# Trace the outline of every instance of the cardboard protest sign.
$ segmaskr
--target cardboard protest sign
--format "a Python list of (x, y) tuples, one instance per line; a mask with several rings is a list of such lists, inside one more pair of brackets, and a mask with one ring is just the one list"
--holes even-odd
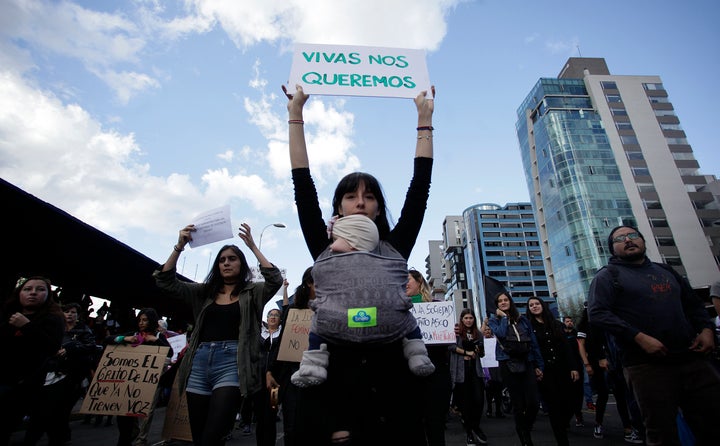
[(297, 309), (293, 308), (289, 310), (288, 315), (283, 332), (278, 354), (278, 360), (294, 362), (300, 362), (302, 358), (302, 354), (308, 347), (308, 337), (310, 330), (313, 313), (311, 309)]
[(177, 376), (173, 383), (170, 398), (167, 405), (161, 438), (164, 440), (169, 440), (171, 439), (192, 442), (192, 435), (190, 427), (189, 418), (187, 407), (186, 394), (184, 391), (180, 396), (178, 379)]
[(309, 94), (367, 96), (414, 98), (423, 90), (428, 91), (428, 98), (432, 95), (424, 50), (358, 46), (303, 44), (298, 43), (295, 47), (292, 66), (288, 84), (288, 92), (294, 92), (296, 84), (302, 86), (304, 91)]
[(455, 309), (453, 301), (442, 301), (440, 302), (423, 302), (414, 304), (410, 311), (416, 318), (422, 333), (423, 339), (426, 344), (451, 344), (456, 342), (456, 336), (454, 332), (455, 321)]
[(169, 347), (139, 345), (141, 346), (111, 345), (105, 349), (92, 381), (85, 396), (80, 413), (92, 414), (130, 416), (143, 417), (148, 416), (159, 380), (164, 368)]

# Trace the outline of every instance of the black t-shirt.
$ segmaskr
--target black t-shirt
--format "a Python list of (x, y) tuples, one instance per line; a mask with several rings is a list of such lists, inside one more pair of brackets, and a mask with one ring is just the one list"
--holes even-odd
[(200, 334), (199, 342), (229, 341), (237, 341), (239, 337), (240, 315), (240, 307), (237, 302), (232, 303), (225, 305), (220, 305), (214, 302), (206, 308), (204, 317), (205, 321)]

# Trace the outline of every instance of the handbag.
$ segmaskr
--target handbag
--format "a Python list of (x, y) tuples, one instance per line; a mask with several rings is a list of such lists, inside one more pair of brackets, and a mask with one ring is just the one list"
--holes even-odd
[(527, 360), (530, 349), (530, 342), (527, 336), (521, 336), (516, 327), (516, 323), (512, 323), (511, 326), (515, 335), (514, 340), (512, 337), (508, 337), (502, 342), (498, 339), (497, 341), (503, 351), (505, 351), (509, 358), (505, 363), (510, 373), (523, 373), (527, 371), (528, 362)]
[(526, 359), (526, 358), (530, 351), (530, 338), (524, 334), (521, 336), (516, 327), (516, 323), (512, 323), (511, 326), (515, 334), (515, 338), (509, 337), (506, 338), (501, 345), (501, 347), (509, 357)]

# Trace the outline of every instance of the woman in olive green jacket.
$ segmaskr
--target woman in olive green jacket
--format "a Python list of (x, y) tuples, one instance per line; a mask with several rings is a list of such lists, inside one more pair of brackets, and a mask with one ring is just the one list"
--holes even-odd
[(260, 346), (260, 325), (264, 306), (281, 287), (283, 280), (279, 269), (269, 262), (255, 245), (248, 224), (242, 224), (239, 235), (258, 260), (265, 282), (251, 282), (252, 274), (244, 255), (236, 245), (227, 245), (221, 248), (204, 283), (191, 283), (178, 280), (175, 273), (178, 257), (195, 232), (194, 224), (180, 230), (178, 241), (166, 263), (154, 275), (158, 287), (191, 305), (195, 320), (194, 328), (178, 372), (179, 387), (186, 392), (190, 425), (195, 445), (222, 445), (226, 436), (232, 431), (241, 396), (247, 396), (259, 391), (263, 383)]

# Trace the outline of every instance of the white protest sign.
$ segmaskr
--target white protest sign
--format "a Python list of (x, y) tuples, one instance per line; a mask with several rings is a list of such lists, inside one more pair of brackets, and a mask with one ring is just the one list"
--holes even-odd
[(441, 302), (423, 302), (414, 304), (410, 311), (416, 317), (419, 328), (420, 327), (425, 344), (451, 344), (456, 342), (456, 336), (454, 332), (455, 318), (455, 310), (453, 301), (443, 301)]
[(166, 338), (173, 350), (173, 355), (170, 362), (176, 362), (178, 356), (180, 352), (184, 349), (187, 344), (187, 334), (178, 334), (178, 335)]
[(299, 43), (295, 47), (292, 66), (288, 83), (288, 92), (293, 93), (296, 85), (302, 86), (305, 93), (312, 94), (414, 98), (425, 89), (430, 98), (432, 94), (424, 50), (357, 46), (305, 44)]
[(227, 205), (222, 207), (210, 210), (196, 216), (193, 220), (196, 231), (192, 233), (192, 239), (188, 244), (193, 248), (218, 241), (232, 238), (233, 236), (230, 214), (230, 206)]
[(498, 367), (499, 364), (497, 360), (495, 355), (496, 347), (496, 338), (492, 337), (493, 338), (484, 338), (484, 344), (485, 356), (481, 360), (482, 366), (489, 368), (494, 367)]

